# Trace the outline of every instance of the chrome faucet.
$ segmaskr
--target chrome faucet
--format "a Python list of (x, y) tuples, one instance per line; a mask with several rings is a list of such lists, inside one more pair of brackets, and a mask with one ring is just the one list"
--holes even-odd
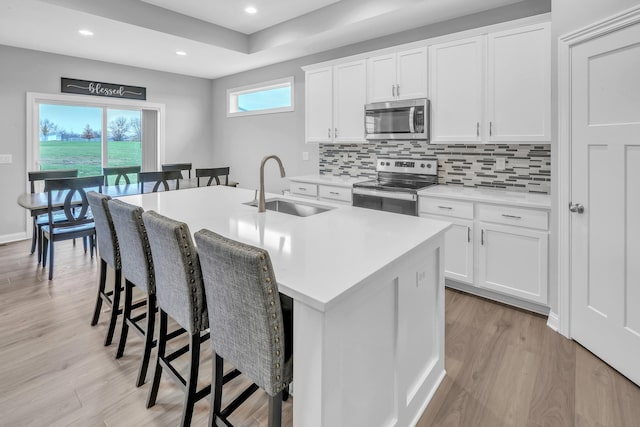
[(266, 162), (270, 159), (274, 159), (278, 162), (280, 170), (281, 177), (285, 177), (285, 171), (282, 163), (279, 157), (275, 155), (270, 155), (263, 158), (261, 162), (260, 169), (260, 182), (259, 197), (258, 212), (260, 213), (266, 211), (265, 204), (264, 176), (264, 166)]

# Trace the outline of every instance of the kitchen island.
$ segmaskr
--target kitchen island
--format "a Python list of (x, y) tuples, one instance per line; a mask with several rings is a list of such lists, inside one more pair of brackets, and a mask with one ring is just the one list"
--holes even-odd
[(204, 227), (230, 238), (267, 249), (271, 256), (280, 292), (294, 298), (294, 383), (293, 414), (294, 426), (359, 427), (415, 425), (444, 376), (444, 291), (443, 258), (444, 233), (450, 224), (446, 222), (353, 207), (322, 204), (333, 209), (304, 218), (274, 211), (258, 213), (256, 207), (247, 205), (254, 197), (254, 191), (217, 186), (121, 197), (122, 200), (187, 223), (193, 233)]

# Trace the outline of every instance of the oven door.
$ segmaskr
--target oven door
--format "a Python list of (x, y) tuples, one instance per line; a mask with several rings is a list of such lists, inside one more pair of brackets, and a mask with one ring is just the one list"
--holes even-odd
[(412, 193), (365, 189), (354, 187), (353, 192), (353, 206), (409, 215), (417, 216), (418, 212), (417, 205), (417, 195)]

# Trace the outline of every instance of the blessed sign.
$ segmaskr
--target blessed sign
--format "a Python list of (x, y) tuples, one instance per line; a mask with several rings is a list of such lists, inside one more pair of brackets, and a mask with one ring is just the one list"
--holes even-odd
[(61, 78), (61, 92), (88, 95), (142, 100), (146, 100), (146, 88), (142, 87), (131, 86), (91, 81), (66, 78)]

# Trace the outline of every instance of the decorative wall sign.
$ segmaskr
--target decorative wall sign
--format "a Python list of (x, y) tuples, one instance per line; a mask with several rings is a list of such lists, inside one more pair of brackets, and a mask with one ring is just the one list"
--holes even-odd
[(146, 88), (142, 87), (131, 86), (108, 83), (82, 80), (61, 77), (61, 92), (68, 93), (88, 95), (141, 100), (146, 100)]

